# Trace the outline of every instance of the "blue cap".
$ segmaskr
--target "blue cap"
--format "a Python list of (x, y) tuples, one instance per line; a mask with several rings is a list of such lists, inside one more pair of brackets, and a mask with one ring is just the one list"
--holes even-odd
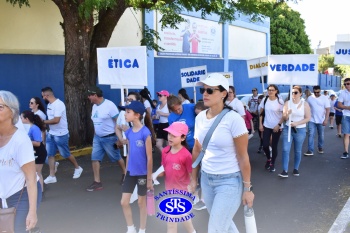
[(137, 113), (141, 114), (142, 115), (144, 114), (146, 110), (143, 103), (142, 103), (138, 101), (130, 101), (132, 102), (128, 105), (124, 106), (119, 106), (118, 108), (123, 110), (128, 109), (130, 109)]

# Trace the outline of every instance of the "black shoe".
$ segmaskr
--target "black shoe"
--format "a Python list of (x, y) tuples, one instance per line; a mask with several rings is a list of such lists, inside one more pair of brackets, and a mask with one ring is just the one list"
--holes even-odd
[(269, 170), (270, 168), (271, 162), (270, 158), (269, 160), (267, 160), (265, 165), (265, 169)]
[(271, 172), (275, 172), (276, 170), (273, 164), (270, 164), (269, 172), (270, 171)]
[(95, 191), (102, 190), (103, 188), (102, 183), (100, 182), (96, 182), (94, 181), (90, 186), (85, 189), (90, 192)]
[(313, 156), (314, 155), (312, 151), (308, 151), (303, 154), (306, 156)]
[(318, 148), (318, 153), (323, 154), (324, 153), (323, 148)]
[(293, 175), (295, 176), (299, 176), (299, 171), (296, 169), (293, 170)]
[(257, 152), (257, 153), (261, 153), (263, 149), (263, 146), (259, 146), (259, 148)]
[(346, 152), (345, 151), (341, 157), (341, 159), (348, 159), (349, 158), (349, 154)]
[(287, 172), (283, 170), (279, 175), (278, 173), (278, 176), (284, 178), (288, 178), (288, 173)]
[(125, 178), (125, 174), (122, 174), (121, 181), (120, 180), (120, 185), (123, 185)]

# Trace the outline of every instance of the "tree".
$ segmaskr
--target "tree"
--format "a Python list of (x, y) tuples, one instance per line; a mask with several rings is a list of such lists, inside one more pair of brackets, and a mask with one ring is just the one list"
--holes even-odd
[(310, 43), (308, 36), (305, 31), (304, 20), (300, 18), (300, 13), (293, 10), (285, 3), (278, 2), (274, 4), (274, 10), (270, 17), (271, 49), (271, 54), (311, 54)]
[(343, 77), (348, 77), (350, 74), (350, 66), (346, 65), (335, 65), (334, 62), (334, 55), (329, 55), (323, 55), (319, 56), (318, 69), (318, 70), (320, 73), (324, 73), (329, 70), (327, 69), (330, 68), (334, 67), (334, 75), (337, 75)]
[[(52, 0), (58, 8), (63, 18), (61, 25), (63, 29), (65, 45), (64, 76), (65, 102), (67, 109), (67, 116), (69, 124), (70, 136), (71, 142), (77, 146), (82, 146), (92, 142), (93, 128), (90, 118), (91, 110), (91, 105), (86, 97), (87, 86), (96, 84), (97, 72), (97, 47), (106, 47), (114, 29), (125, 10), (129, 7), (140, 10), (158, 10), (163, 16), (161, 20), (163, 27), (166, 26), (174, 27), (183, 20), (179, 15), (183, 10), (194, 11), (200, 11), (203, 18), (207, 15), (215, 13), (219, 15), (222, 22), (235, 20), (235, 12), (239, 12), (251, 16), (252, 20), (259, 20), (264, 16), (260, 14), (273, 11), (272, 3), (268, 1), (244, 0), (229, 1), (213, 0), (209, 1), (185, 0), (172, 1), (168, 0), (160, 1), (162, 0)], [(157, 31), (150, 29), (146, 26), (143, 30), (144, 38), (141, 43), (151, 49), (160, 49), (156, 44), (154, 39), (158, 37)], [(5, 0), (13, 5), (24, 6), (29, 6), (30, 0)]]

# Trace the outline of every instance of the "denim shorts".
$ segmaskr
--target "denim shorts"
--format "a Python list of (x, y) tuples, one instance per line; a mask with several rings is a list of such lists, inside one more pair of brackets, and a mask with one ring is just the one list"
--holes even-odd
[(120, 150), (115, 148), (114, 145), (117, 140), (117, 136), (100, 137), (96, 135), (94, 135), (93, 142), (93, 147), (91, 156), (91, 160), (94, 161), (102, 161), (105, 154), (107, 154), (111, 161), (114, 162), (118, 161), (121, 159)]
[(343, 114), (341, 125), (343, 126), (341, 126), (342, 128), (342, 134), (350, 134), (350, 116), (344, 116)]
[(69, 133), (65, 135), (59, 136), (52, 135), (49, 133), (47, 133), (46, 140), (46, 145), (47, 155), (48, 157), (53, 156), (57, 153), (57, 149), (58, 150), (61, 156), (65, 158), (67, 158), (71, 155), (69, 147)]

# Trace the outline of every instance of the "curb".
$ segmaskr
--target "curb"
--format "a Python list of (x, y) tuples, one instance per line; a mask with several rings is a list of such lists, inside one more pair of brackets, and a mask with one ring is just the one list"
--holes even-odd
[(343, 208), (337, 217), (335, 221), (328, 232), (329, 233), (338, 233), (345, 232), (345, 230), (349, 229), (350, 221), (350, 197), (345, 204)]
[[(78, 157), (82, 156), (89, 155), (92, 153), (92, 147), (87, 147), (80, 149), (76, 150), (72, 150), (70, 151), (71, 153), (74, 157)], [(58, 152), (55, 156), (56, 161), (63, 160), (65, 159), (63, 158)]]

